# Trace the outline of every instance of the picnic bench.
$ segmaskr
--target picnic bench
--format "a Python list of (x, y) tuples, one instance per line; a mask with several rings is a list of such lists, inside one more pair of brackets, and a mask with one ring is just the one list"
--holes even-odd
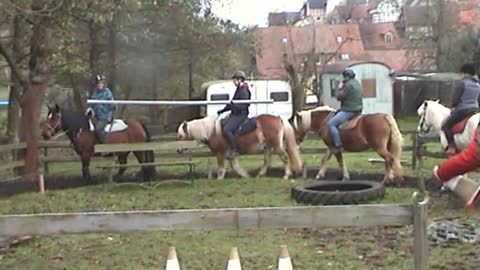
[[(189, 170), (189, 177), (193, 183), (193, 174), (200, 161), (192, 159), (191, 150), (199, 148), (203, 146), (194, 141), (173, 141), (171, 142), (151, 142), (143, 143), (121, 144), (99, 144), (95, 145), (95, 154), (103, 154), (112, 153), (112, 154), (125, 152), (146, 151), (152, 151), (156, 154), (162, 153), (161, 157), (170, 157), (181, 158), (181, 160), (152, 162), (148, 163), (119, 164), (114, 154), (111, 158), (112, 162), (111, 164), (96, 165), (95, 168), (101, 169), (107, 174), (109, 184), (113, 182), (113, 176), (114, 170), (121, 168), (139, 168), (143, 166), (153, 166), (157, 167), (166, 166), (187, 166)], [(182, 149), (181, 153), (177, 153), (178, 149)]]

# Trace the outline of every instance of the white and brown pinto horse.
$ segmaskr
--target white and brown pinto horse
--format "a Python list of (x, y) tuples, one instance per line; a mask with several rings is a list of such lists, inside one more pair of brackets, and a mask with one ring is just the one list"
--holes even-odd
[[(271, 158), (272, 152), (278, 155), (285, 165), (284, 174), (285, 179), (289, 178), (293, 174), (300, 174), (302, 170), (302, 163), (293, 128), (286, 118), (265, 114), (256, 117), (256, 126), (250, 131), (246, 131), (238, 136), (236, 141), (240, 155), (257, 152), (263, 150), (265, 155), (264, 164), (257, 176), (264, 176), (271, 165)], [(225, 168), (224, 164), (228, 148), (228, 144), (222, 134), (220, 121), (220, 118), (208, 116), (203, 118), (190, 121), (185, 121), (178, 127), (178, 138), (184, 140), (194, 140), (206, 144), (216, 156), (217, 160), (217, 179), (223, 179), (225, 175)], [(240, 167), (236, 157), (229, 161), (232, 168), (240, 177), (249, 177), (248, 173)], [(285, 141), (286, 150), (284, 146)]]
[[(442, 130), (442, 126), (447, 117), (450, 115), (451, 109), (440, 104), (439, 100), (426, 100), (417, 108), (417, 113), (420, 117), (419, 123), (417, 129), (418, 133), (428, 133), (432, 127), (439, 135), (441, 144), (444, 150), (446, 149), (448, 145), (446, 137)], [(452, 131), (457, 153), (460, 152), (470, 144), (476, 133), (480, 118), (480, 113), (471, 112), (467, 117), (457, 123), (452, 127)]]
[[(392, 116), (382, 113), (359, 115), (343, 124), (339, 128), (342, 142), (345, 151), (350, 152), (361, 152), (373, 148), (385, 161), (385, 176), (383, 181), (389, 183), (396, 180), (403, 181), (403, 175), (400, 161), (402, 150), (403, 139), (399, 129), (395, 120)], [(312, 132), (320, 136), (328, 148), (320, 163), (320, 168), (316, 178), (317, 180), (324, 179), (326, 171), (326, 164), (332, 155), (333, 143), (327, 125), (328, 120), (334, 115), (336, 110), (328, 106), (322, 106), (311, 110), (302, 111), (297, 113), (294, 118), (294, 125), (298, 141), (302, 142), (307, 133)], [(350, 176), (341, 153), (335, 155), (342, 172), (342, 180), (349, 180)]]

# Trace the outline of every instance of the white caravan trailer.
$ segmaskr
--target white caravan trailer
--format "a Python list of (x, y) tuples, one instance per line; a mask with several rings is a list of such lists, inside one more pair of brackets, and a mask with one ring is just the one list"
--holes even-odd
[[(270, 114), (278, 116), (284, 116), (290, 118), (292, 115), (292, 93), (290, 85), (287, 82), (279, 80), (247, 80), (251, 94), (251, 100), (268, 100), (272, 99), (275, 103), (265, 104), (251, 104), (249, 108), (249, 117), (253, 117), (262, 114)], [(206, 101), (232, 100), (236, 88), (232, 80), (223, 80), (221, 81), (214, 81), (205, 83), (201, 86), (206, 96)], [(208, 116), (216, 116), (218, 110), (222, 109), (225, 105), (207, 105), (205, 114)], [(221, 117), (225, 117), (229, 113), (224, 113)]]

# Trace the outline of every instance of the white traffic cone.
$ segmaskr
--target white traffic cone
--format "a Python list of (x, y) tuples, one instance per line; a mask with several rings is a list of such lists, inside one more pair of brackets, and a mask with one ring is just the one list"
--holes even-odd
[(233, 247), (230, 252), (228, 260), (226, 265), (225, 270), (241, 270), (241, 267), (240, 260), (237, 247)]
[(180, 270), (180, 267), (176, 252), (175, 247), (170, 247), (169, 250), (167, 258), (165, 270)]
[(277, 264), (277, 270), (293, 270), (293, 267), (291, 259), (286, 245), (281, 245), (280, 247), (279, 256)]

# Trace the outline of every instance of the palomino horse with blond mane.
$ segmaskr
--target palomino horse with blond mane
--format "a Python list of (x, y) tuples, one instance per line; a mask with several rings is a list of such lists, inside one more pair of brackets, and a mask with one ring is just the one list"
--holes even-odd
[[(373, 148), (385, 161), (385, 167), (386, 173), (383, 181), (389, 183), (395, 180), (403, 181), (403, 175), (400, 160), (402, 151), (403, 139), (399, 129), (395, 120), (392, 116), (382, 113), (358, 115), (353, 118), (339, 127), (344, 150), (351, 152), (361, 152)], [(318, 134), (328, 147), (327, 151), (321, 160), (319, 172), (316, 177), (317, 180), (324, 179), (326, 171), (326, 163), (331, 157), (333, 153), (333, 143), (327, 125), (328, 120), (335, 114), (336, 110), (328, 106), (322, 106), (314, 109), (298, 112), (294, 119), (294, 124), (298, 142), (302, 142), (307, 133), (312, 132)], [(337, 153), (335, 156), (342, 171), (342, 180), (349, 180), (350, 176), (341, 153)]]
[[(441, 144), (444, 150), (446, 149), (448, 145), (446, 137), (444, 133), (441, 129), (443, 123), (450, 114), (450, 109), (439, 103), (439, 100), (426, 100), (418, 107), (417, 112), (420, 117), (419, 123), (417, 129), (419, 133), (428, 133), (432, 127), (439, 135)], [(467, 147), (472, 140), (480, 120), (480, 114), (476, 111), (472, 111), (466, 118), (460, 121), (455, 125), (453, 126), (452, 131), (454, 135), (454, 140), (457, 152), (459, 152)]]
[[(240, 154), (254, 153), (264, 149), (264, 165), (259, 172), (257, 176), (264, 176), (271, 164), (271, 157), (272, 151), (277, 154), (284, 163), (284, 179), (289, 178), (293, 173), (298, 174), (302, 172), (302, 163), (293, 128), (288, 121), (288, 119), (267, 114), (263, 114), (255, 118), (251, 118), (239, 127), (238, 134), (236, 141), (238, 148)], [(207, 145), (216, 156), (217, 160), (217, 179), (223, 179), (225, 175), (225, 171), (224, 164), (228, 148), (227, 142), (222, 135), (221, 122), (220, 118), (207, 116), (203, 118), (190, 121), (185, 121), (178, 127), (178, 138), (185, 140), (192, 139)], [(240, 167), (237, 159), (234, 158), (229, 161), (232, 168), (240, 177), (249, 177), (248, 173)], [(286, 151), (284, 145), (284, 141), (286, 145)]]

